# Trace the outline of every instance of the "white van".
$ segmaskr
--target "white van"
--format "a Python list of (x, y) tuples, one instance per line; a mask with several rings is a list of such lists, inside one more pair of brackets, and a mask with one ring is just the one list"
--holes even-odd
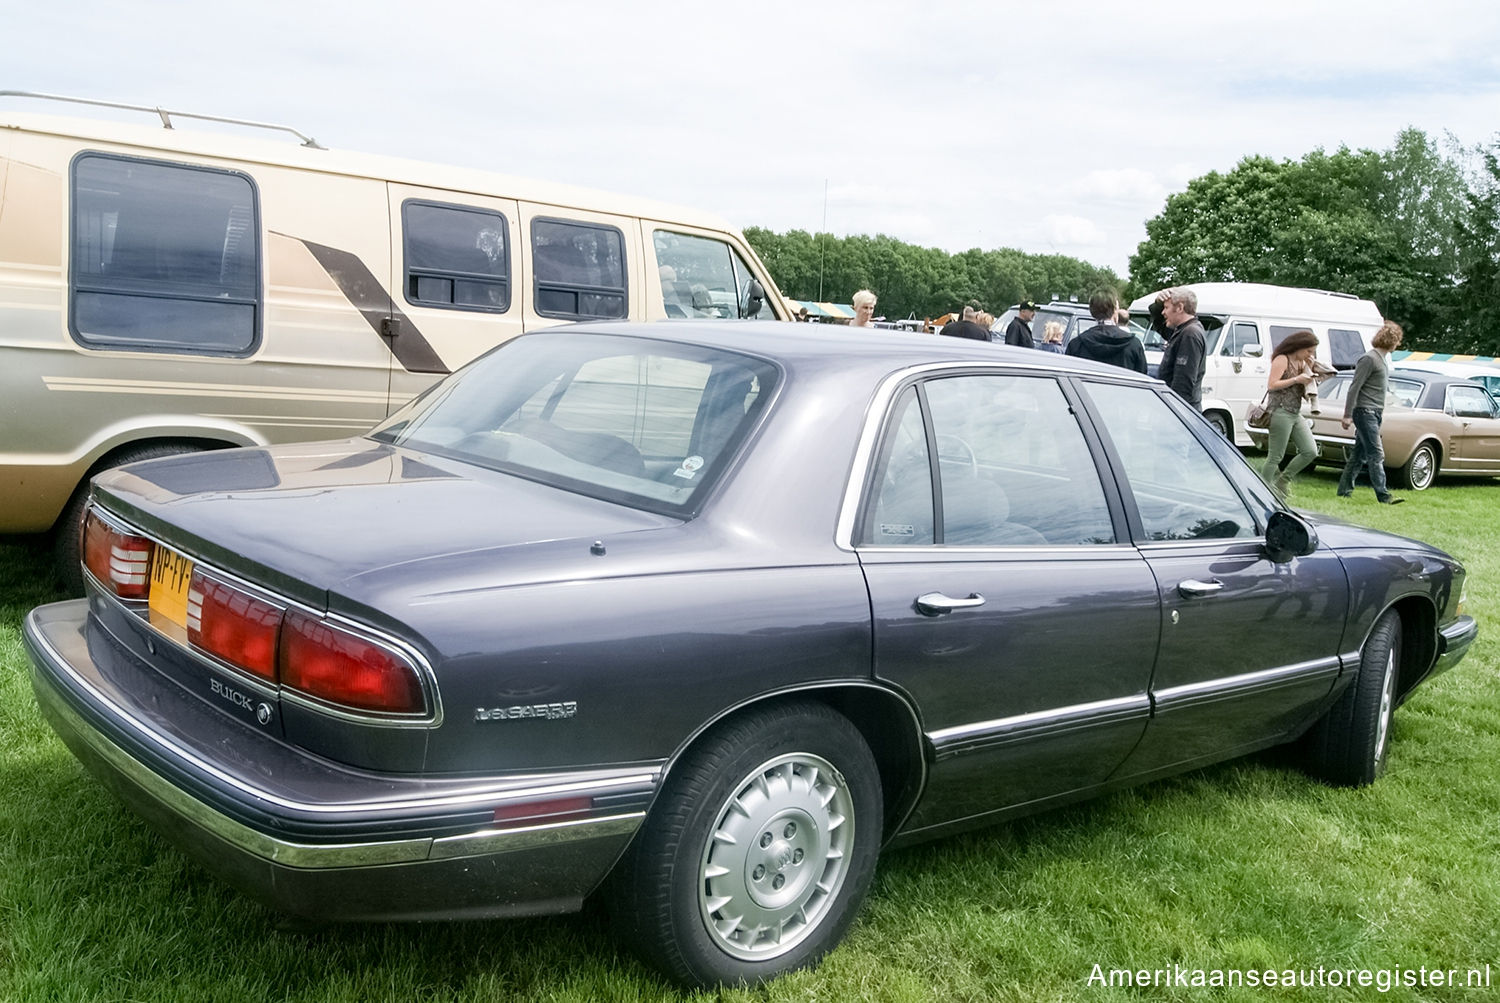
[[(1336, 369), (1352, 369), (1384, 320), (1374, 303), (1348, 294), (1263, 284), (1208, 282), (1173, 287), (1193, 291), (1198, 299), (1197, 315), (1205, 328), (1206, 364), (1202, 392), (1202, 413), (1219, 431), (1242, 447), (1253, 444), (1243, 422), (1249, 406), (1260, 401), (1266, 390), (1270, 356), (1281, 340), (1297, 330), (1311, 330), (1318, 338), (1317, 359)], [(1160, 291), (1136, 299), (1129, 307), (1133, 316), (1143, 322)], [(1160, 350), (1147, 351), (1150, 364), (1160, 363)]]
[[(73, 526), (89, 476), (101, 469), (163, 453), (359, 435), (437, 379), (502, 341), (536, 328), (580, 319), (792, 318), (763, 265), (740, 233), (715, 216), (650, 201), (470, 170), (325, 149), (291, 128), (244, 122), (235, 125), (290, 134), (304, 141), (174, 129), (177, 119), (232, 120), (0, 90), (0, 98), (62, 101), (147, 112), (167, 128), (0, 111), (0, 533), (32, 533)], [(58, 532), (59, 566), (76, 576), (76, 532)]]

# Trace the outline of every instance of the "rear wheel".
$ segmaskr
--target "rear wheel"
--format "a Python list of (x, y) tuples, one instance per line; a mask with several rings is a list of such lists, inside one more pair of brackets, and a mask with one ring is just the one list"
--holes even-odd
[(124, 448), (117, 453), (107, 457), (93, 468), (76, 489), (53, 529), (53, 558), (57, 576), (69, 594), (82, 595), (84, 591), (83, 573), (81, 569), (83, 517), (88, 498), (90, 482), (94, 475), (103, 471), (135, 462), (198, 451), (198, 447), (183, 443), (162, 442)]
[(1366, 786), (1385, 772), (1395, 704), (1401, 646), (1401, 626), (1399, 614), (1389, 609), (1377, 622), (1364, 646), (1356, 678), (1307, 736), (1307, 765), (1310, 773), (1327, 782), (1343, 786)]
[(1417, 446), (1405, 465), (1401, 468), (1399, 478), (1402, 486), (1411, 490), (1424, 490), (1431, 486), (1439, 470), (1439, 460), (1435, 446), (1429, 442), (1423, 442)]
[(817, 961), (840, 940), (859, 908), (870, 880), (881, 840), (882, 798), (876, 764), (861, 734), (846, 718), (819, 704), (796, 704), (755, 712), (712, 732), (674, 769), (632, 848), (612, 879), (611, 906), (620, 930), (646, 958), (674, 978), (689, 985), (755, 984)]

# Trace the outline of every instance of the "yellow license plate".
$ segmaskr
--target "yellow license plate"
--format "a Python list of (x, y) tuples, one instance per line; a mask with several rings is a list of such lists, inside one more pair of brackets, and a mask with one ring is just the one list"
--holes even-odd
[(193, 561), (183, 555), (158, 544), (155, 550), (152, 569), (149, 608), (154, 616), (158, 615), (182, 628), (186, 629), (189, 585), (192, 577)]

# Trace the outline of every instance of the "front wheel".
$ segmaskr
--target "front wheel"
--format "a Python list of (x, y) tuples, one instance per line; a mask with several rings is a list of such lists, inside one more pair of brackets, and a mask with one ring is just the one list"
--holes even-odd
[(1395, 704), (1401, 646), (1401, 625), (1399, 614), (1389, 609), (1376, 623), (1364, 647), (1356, 677), (1307, 736), (1307, 766), (1311, 774), (1332, 784), (1357, 787), (1372, 783), (1385, 772)]
[(612, 883), (611, 907), (620, 929), (653, 964), (687, 985), (754, 984), (814, 963), (839, 942), (853, 919), (868, 887), (881, 841), (882, 797), (876, 764), (861, 734), (847, 719), (818, 703), (776, 707), (748, 715), (711, 732), (672, 773)]
[(1205, 418), (1221, 436), (1232, 442), (1234, 437), (1231, 422), (1227, 415), (1219, 411), (1204, 412)]
[(1435, 447), (1429, 442), (1423, 442), (1417, 446), (1405, 465), (1400, 469), (1400, 481), (1402, 486), (1411, 490), (1424, 490), (1431, 486), (1438, 472), (1439, 461)]

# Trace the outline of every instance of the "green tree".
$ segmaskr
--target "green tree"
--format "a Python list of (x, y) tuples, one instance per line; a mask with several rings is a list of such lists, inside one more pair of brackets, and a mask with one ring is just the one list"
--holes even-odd
[(1455, 351), (1494, 356), (1500, 354), (1500, 138), (1489, 147), (1480, 151), (1482, 166), (1465, 199), (1465, 208), (1458, 227), (1459, 263), (1454, 300), (1453, 323)]

